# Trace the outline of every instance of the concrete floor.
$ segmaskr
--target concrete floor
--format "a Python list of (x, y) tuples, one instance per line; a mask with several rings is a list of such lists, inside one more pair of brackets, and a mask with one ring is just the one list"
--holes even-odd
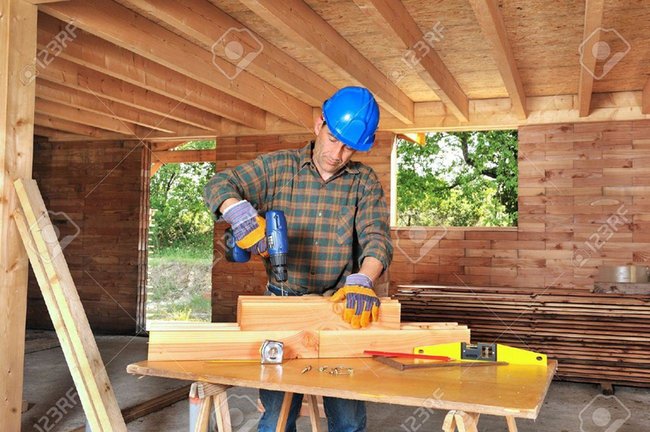
[[(616, 387), (616, 397), (601, 396), (597, 385), (557, 382), (553, 382), (537, 421), (517, 420), (520, 432), (650, 432), (650, 390), (627, 387)], [(60, 348), (50, 348), (43, 343), (44, 349), (26, 354), (24, 399), (34, 404), (23, 416), (22, 431), (41, 432), (69, 431), (84, 424), (83, 413)], [(126, 364), (146, 359), (146, 337), (98, 336), (97, 341), (121, 407), (127, 407), (187, 384), (180, 381), (147, 377), (140, 379), (125, 373)], [(429, 413), (412, 407), (384, 404), (368, 404), (368, 431), (395, 432), (440, 431), (444, 412)], [(128, 424), (128, 430), (135, 432), (187, 431), (188, 403), (183, 401)], [(259, 416), (256, 409), (257, 392), (249, 389), (233, 389), (229, 394), (233, 431), (242, 432), (255, 430), (256, 420)], [(499, 432), (507, 430), (503, 418), (482, 416), (479, 428), (479, 432)], [(310, 431), (308, 419), (302, 417), (298, 423), (298, 431)]]

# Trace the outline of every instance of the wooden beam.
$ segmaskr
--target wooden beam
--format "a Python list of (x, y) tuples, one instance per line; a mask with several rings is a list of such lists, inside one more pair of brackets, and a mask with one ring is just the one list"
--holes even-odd
[(124, 134), (118, 133), (110, 132), (94, 127), (66, 120), (60, 119), (56, 117), (44, 114), (36, 113), (34, 117), (35, 124), (41, 126), (60, 131), (87, 137), (103, 139), (124, 139), (128, 138)]
[(152, 177), (161, 169), (164, 164), (159, 162), (155, 162), (151, 165), (150, 172), (150, 177)]
[(578, 95), (563, 95), (536, 97), (527, 97), (528, 115), (526, 120), (521, 120), (513, 110), (510, 98), (472, 100), (469, 105), (471, 121), (467, 123), (458, 121), (458, 119), (448, 113), (442, 102), (421, 102), (415, 104), (415, 124), (406, 125), (394, 118), (386, 117), (381, 119), (379, 129), (400, 132), (462, 131), (483, 130), (515, 129), (519, 126), (560, 123), (577, 123), (599, 121), (624, 121), (650, 119), (649, 115), (641, 114), (641, 91), (635, 92), (595, 93), (592, 100), (592, 111), (589, 118), (581, 117), (578, 110)]
[(484, 35), (489, 42), (492, 48), (492, 54), (509, 95), (512, 100), (514, 110), (520, 118), (525, 119), (527, 115), (526, 108), (526, 98), (523, 86), (509, 41), (505, 25), (496, 0), (469, 0), (478, 22)]
[(188, 150), (166, 151), (154, 151), (152, 154), (152, 162), (165, 164), (168, 163), (182, 163), (205, 162), (216, 162), (217, 156), (216, 148), (209, 150)]
[[(426, 37), (401, 1), (381, 0), (354, 0), (358, 7), (375, 21), (384, 32), (401, 41), (403, 48), (413, 52), (413, 58), (409, 57), (409, 67), (414, 68), (420, 77), (438, 96), (449, 110), (461, 121), (469, 121), (468, 98), (444, 63), (437, 53), (434, 47), (426, 43), (429, 38)], [(425, 55), (421, 55), (422, 49), (414, 48), (421, 44), (427, 47)]]
[[(238, 296), (237, 322), (242, 330), (262, 330), (272, 328), (280, 328), (284, 330), (327, 330), (352, 329), (351, 325), (342, 320), (342, 315), (345, 307), (345, 303), (332, 303), (327, 298), (319, 297), (304, 297), (299, 301), (286, 297), (264, 296)], [(370, 324), (369, 329), (400, 329), (400, 307), (399, 303), (384, 297), (380, 310), (379, 321)]]
[[(73, 43), (68, 44), (59, 56), (72, 62), (131, 84), (167, 97), (185, 105), (189, 105), (217, 116), (223, 117), (254, 129), (264, 129), (266, 114), (263, 110), (161, 65), (81, 30), (76, 30), (76, 37)], [(39, 14), (39, 24), (38, 35), (39, 45), (46, 49), (48, 42), (54, 40), (67, 24), (45, 14)], [(205, 126), (210, 128), (210, 123), (206, 121)]]
[[(47, 127), (34, 124), (34, 136), (46, 137), (46, 138), (50, 139), (61, 135), (61, 131)], [(79, 135), (74, 134), (76, 139), (80, 141), (82, 139), (89, 140), (93, 138), (87, 136)]]
[(153, 19), (157, 22), (164, 22), (171, 28), (176, 29), (192, 40), (227, 61), (232, 62), (225, 53), (224, 45), (234, 42), (240, 43), (246, 51), (257, 54), (255, 59), (246, 66), (246, 70), (274, 86), (293, 94), (298, 94), (300, 99), (313, 106), (319, 106), (338, 89), (298, 61), (257, 34), (207, 0), (193, 0), (181, 2), (163, 2), (152, 0), (127, 0), (126, 5)]
[(100, 115), (113, 117), (122, 121), (126, 124), (133, 124), (141, 126), (147, 129), (155, 130), (162, 133), (183, 135), (194, 134), (205, 134), (208, 129), (199, 128), (158, 115), (136, 109), (120, 103), (103, 98), (98, 95), (94, 95), (46, 81), (37, 80), (37, 98), (77, 108)]
[(86, 125), (105, 130), (123, 134), (129, 136), (138, 136), (139, 129), (133, 123), (127, 123), (115, 118), (75, 108), (55, 102), (50, 101), (37, 98), (35, 108), (36, 112), (40, 114)]
[[(465, 326), (455, 326), (436, 329), (392, 330), (378, 330), (366, 329), (362, 331), (346, 330), (328, 330), (319, 332), (319, 358), (372, 357), (364, 353), (365, 350), (377, 350), (395, 352), (412, 352), (414, 346), (431, 345), (455, 342), (470, 342), (470, 330)], [(353, 337), (350, 332), (355, 332)]]
[(284, 359), (298, 358), (318, 358), (318, 337), (317, 332), (307, 331), (289, 331), (279, 330), (245, 331), (222, 330), (208, 331), (193, 331), (149, 331), (148, 360), (228, 360), (253, 359), (259, 361), (261, 344), (268, 339), (284, 342), (285, 347)]
[(259, 349), (265, 339), (284, 341), (285, 354), (283, 359), (311, 358), (371, 357), (363, 352), (370, 349), (399, 352), (411, 352), (414, 346), (456, 342), (470, 342), (470, 332), (467, 326), (442, 326), (436, 329), (382, 330), (365, 329), (361, 330), (261, 330), (257, 331), (235, 330), (211, 330), (150, 331), (148, 361), (213, 360), (238, 360), (246, 359), (260, 361)]
[(200, 128), (212, 131), (218, 131), (221, 126), (222, 119), (215, 115), (181, 103), (173, 99), (168, 98), (139, 87), (108, 76), (70, 62), (62, 58), (57, 58), (44, 69), (39, 72), (39, 78), (103, 98), (118, 102), (137, 109), (141, 109), (152, 113)]
[(12, 217), (17, 207), (17, 200), (12, 181), (19, 178), (31, 178), (32, 169), (35, 87), (34, 81), (24, 74), (33, 60), (36, 50), (37, 7), (22, 0), (0, 0), (0, 86), (0, 155), (0, 229), (0, 327), (0, 422), (4, 431), (21, 431), (21, 418), (24, 360), (28, 270), (27, 255)]
[(410, 125), (413, 121), (413, 101), (405, 94), (352, 45), (344, 38), (325, 20), (313, 10), (302, 0), (287, 0), (283, 1), (265, 0), (239, 0), (257, 15), (291, 39), (310, 46), (316, 50), (328, 63), (336, 65), (355, 80), (369, 89), (377, 99), (379, 104), (402, 122)]
[(642, 98), (642, 113), (645, 114), (650, 114), (650, 77), (648, 77), (644, 86)]
[(43, 200), (35, 180), (27, 180), (17, 179), (14, 184), (21, 208), (16, 211), (15, 218), (24, 244), (52, 320), (87, 418), (93, 430), (127, 431), (106, 371), (74, 283)]
[(578, 91), (579, 107), (579, 117), (585, 117), (589, 116), (592, 96), (593, 84), (596, 71), (596, 67), (597, 59), (593, 50), (597, 45), (599, 41), (600, 29), (602, 25), (604, 5), (604, 0), (585, 0), (585, 11), (583, 35), (582, 43), (580, 47), (580, 70)]
[(312, 109), (309, 105), (290, 95), (268, 84), (244, 70), (232, 79), (226, 73), (220, 73), (220, 69), (226, 71), (231, 70), (232, 65), (218, 57), (213, 57), (212, 53), (136, 13), (116, 3), (97, 0), (89, 0), (82, 2), (73, 2), (41, 6), (41, 11), (65, 21), (73, 21), (77, 27), (100, 37), (187, 76), (211, 86), (308, 129), (312, 127)]

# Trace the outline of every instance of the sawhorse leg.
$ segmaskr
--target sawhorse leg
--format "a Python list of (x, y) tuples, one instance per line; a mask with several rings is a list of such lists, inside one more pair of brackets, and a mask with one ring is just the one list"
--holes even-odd
[[(478, 427), (479, 414), (473, 413), (468, 413), (458, 410), (453, 410), (448, 412), (444, 420), (442, 428), (443, 432), (454, 432), (457, 430), (460, 432), (478, 432)], [(509, 432), (517, 432), (517, 428), (514, 416), (505, 416)]]
[[(293, 396), (293, 393), (285, 392), (282, 405), (276, 426), (276, 432), (284, 432), (286, 427), (287, 422)], [(305, 395), (308, 400), (308, 405), (310, 421), (312, 429), (312, 432), (321, 432), (320, 422), (320, 418), (317, 397), (313, 395)]]
[(209, 432), (210, 418), (213, 406), (216, 414), (217, 431), (222, 432), (231, 432), (231, 425), (226, 391), (230, 386), (198, 382), (192, 384), (189, 395), (190, 399), (190, 409), (189, 432)]

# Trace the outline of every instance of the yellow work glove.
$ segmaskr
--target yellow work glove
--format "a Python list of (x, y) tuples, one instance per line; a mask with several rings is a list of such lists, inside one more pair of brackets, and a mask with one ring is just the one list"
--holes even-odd
[(356, 285), (346, 285), (337, 291), (329, 300), (333, 302), (338, 302), (345, 299), (346, 303), (345, 309), (343, 315), (343, 320), (351, 324), (353, 328), (366, 328), (372, 321), (378, 321), (380, 302), (372, 288)]

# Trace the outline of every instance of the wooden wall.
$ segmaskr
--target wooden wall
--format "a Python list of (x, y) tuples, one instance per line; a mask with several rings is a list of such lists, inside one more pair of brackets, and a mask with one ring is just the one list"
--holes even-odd
[[(519, 137), (519, 226), (514, 229), (398, 229), (393, 231), (396, 253), (390, 270), (391, 290), (402, 303), (403, 320), (450, 320), (469, 325), (474, 341), (498, 342), (543, 352), (559, 361), (558, 377), (574, 381), (605, 382), (650, 386), (650, 372), (647, 352), (650, 348), (650, 296), (591, 293), (594, 280), (600, 265), (648, 264), (650, 257), (650, 121), (553, 125), (520, 128)], [(417, 288), (399, 284), (442, 285), (437, 287)]]
[[(113, 142), (85, 143), (40, 143), (34, 149), (34, 177), (38, 182), (55, 227), (60, 230), (63, 250), (93, 330), (98, 332), (135, 333), (139, 278), (140, 262), (139, 240), (142, 230), (139, 224), (143, 191), (142, 172), (143, 145), (135, 142)], [(28, 314), (28, 326), (32, 328), (50, 328), (51, 322), (35, 280), (31, 274), (29, 289)]]
[(588, 292), (592, 287), (598, 266), (604, 264), (648, 263), (650, 258), (650, 121), (567, 124), (522, 127), (519, 132), (519, 224), (517, 228), (394, 229), (393, 234), (396, 253), (391, 268), (391, 291), (399, 284), (415, 283), (517, 287), (524, 289), (574, 289)]
[[(262, 294), (266, 283), (266, 274), (263, 266), (258, 257), (253, 257), (249, 263), (231, 263), (226, 261), (223, 254), (223, 244), (222, 237), (227, 225), (219, 222), (215, 227), (215, 243), (213, 273), (212, 281), (213, 287), (212, 293), (213, 321), (234, 321), (236, 317), (236, 309), (237, 297), (241, 295)], [(276, 150), (301, 147), (314, 138), (312, 135), (246, 137), (221, 139), (217, 140), (217, 160), (216, 167), (217, 171), (233, 167), (250, 160), (261, 154)], [(394, 135), (390, 133), (380, 133), (377, 137), (377, 145), (368, 153), (356, 153), (353, 159), (366, 163), (372, 167), (380, 178), (386, 196), (390, 198), (390, 157)], [(387, 279), (379, 287), (380, 292), (388, 292)]]

